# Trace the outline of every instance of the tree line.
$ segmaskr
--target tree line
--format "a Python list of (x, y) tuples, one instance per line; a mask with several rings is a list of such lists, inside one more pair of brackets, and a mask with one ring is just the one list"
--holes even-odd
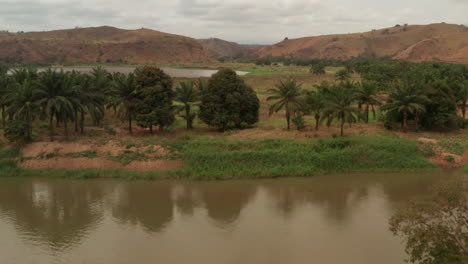
[[(270, 114), (284, 110), (288, 130), (292, 121), (300, 130), (304, 125), (303, 116), (312, 115), (316, 121), (315, 129), (319, 129), (320, 124), (324, 122), (329, 126), (335, 121), (339, 122), (342, 136), (346, 125), (361, 121), (368, 123), (370, 112), (376, 120), (376, 110), (380, 110), (380, 119), (386, 128), (391, 129), (395, 128), (398, 123), (405, 132), (408, 128), (435, 130), (450, 130), (466, 127), (466, 111), (468, 100), (468, 67), (464, 65), (454, 65), (434, 63), (421, 63), (417, 64), (404, 62), (378, 62), (373, 63), (366, 62), (350, 64), (335, 73), (336, 82), (323, 82), (310, 90), (303, 89), (301, 84), (292, 78), (282, 81), (274, 89), (270, 89), (271, 96), (266, 101), (274, 101), (270, 108)], [(314, 74), (325, 74), (324, 67), (315, 65), (310, 71)], [(358, 74), (360, 81), (351, 80), (351, 74)]]
[[(86, 120), (99, 127), (108, 111), (128, 123), (129, 134), (133, 132), (134, 123), (153, 132), (154, 127), (161, 129), (173, 125), (177, 115), (185, 120), (187, 129), (192, 129), (196, 117), (206, 124), (222, 131), (229, 129), (248, 127), (258, 122), (260, 102), (254, 90), (245, 83), (232, 69), (222, 69), (207, 81), (201, 80), (178, 83), (174, 90), (173, 79), (157, 67), (142, 67), (129, 74), (111, 73), (100, 67), (95, 68), (89, 73), (56, 71), (50, 68), (42, 72), (29, 68), (9, 69), (5, 66), (0, 66), (0, 102), (2, 122), (7, 138), (28, 140), (32, 139), (34, 122), (47, 120), (50, 139), (54, 139), (57, 127), (62, 126), (66, 138), (69, 133), (69, 127), (72, 123), (76, 132), (84, 133)], [(434, 63), (414, 63), (386, 61), (349, 61), (335, 74), (336, 82), (324, 82), (311, 89), (305, 89), (293, 78), (284, 79), (275, 87), (269, 90), (270, 114), (284, 110), (288, 130), (293, 125), (300, 129), (305, 126), (304, 116), (311, 115), (315, 120), (315, 130), (324, 122), (328, 126), (335, 122), (339, 123), (342, 136), (346, 126), (358, 122), (368, 123), (370, 115), (381, 120), (387, 129), (397, 128), (397, 124), (403, 129), (431, 129), (444, 130), (465, 128), (468, 97), (468, 66)], [(311, 74), (324, 74), (324, 67), (316, 65)], [(359, 76), (359, 81), (353, 81), (352, 74)]]
[(187, 129), (193, 128), (193, 122), (198, 114), (201, 121), (220, 130), (248, 126), (257, 122), (260, 103), (255, 92), (232, 70), (228, 69), (221, 70), (207, 81), (180, 82), (175, 89), (173, 79), (157, 67), (142, 67), (129, 74), (115, 73), (111, 74), (101, 67), (94, 68), (90, 73), (56, 71), (50, 68), (40, 72), (31, 68), (10, 69), (0, 65), (0, 102), (2, 121), (5, 136), (11, 141), (27, 141), (32, 139), (34, 122), (47, 120), (50, 140), (54, 140), (57, 127), (63, 126), (64, 136), (68, 138), (71, 123), (75, 131), (83, 134), (85, 129), (85, 121), (89, 120), (94, 126), (100, 126), (107, 111), (128, 122), (129, 134), (133, 132), (134, 123), (153, 132), (153, 126), (162, 129), (174, 124), (176, 114), (186, 120)]

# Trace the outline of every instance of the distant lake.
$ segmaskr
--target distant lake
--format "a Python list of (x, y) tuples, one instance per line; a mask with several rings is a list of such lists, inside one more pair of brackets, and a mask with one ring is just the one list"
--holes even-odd
[[(218, 70), (198, 69), (185, 69), (169, 68), (163, 67), (162, 70), (169, 75), (174, 78), (195, 78), (210, 77), (214, 74), (218, 72)], [(102, 67), (111, 73), (118, 72), (127, 74), (133, 72), (136, 67)], [(75, 71), (83, 73), (88, 73), (92, 71), (93, 67), (63, 67), (59, 68), (53, 68), (57, 70), (71, 71)], [(237, 74), (242, 76), (248, 74), (248, 72), (241, 71), (237, 71)], [(39, 68), (39, 72), (44, 70), (47, 68)]]

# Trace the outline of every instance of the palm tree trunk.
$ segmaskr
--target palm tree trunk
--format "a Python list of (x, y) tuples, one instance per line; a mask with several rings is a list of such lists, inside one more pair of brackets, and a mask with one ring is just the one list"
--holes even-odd
[(288, 102), (287, 101), (285, 105), (286, 115), (287, 125), (287, 129), (290, 130), (290, 115)]
[(78, 110), (75, 110), (74, 115), (75, 133), (76, 132), (80, 131), (79, 130), (78, 121), (79, 123), (78, 118)]
[(50, 140), (53, 141), (54, 141), (54, 128), (53, 123), (54, 113), (55, 112), (51, 111), (50, 116), (49, 124)]
[(316, 125), (315, 128), (316, 132), (319, 128), (319, 124), (320, 116), (319, 114), (315, 114)]
[(373, 104), (371, 104), (371, 107), (373, 115), (373, 119), (376, 120), (376, 112)]
[(365, 117), (365, 123), (368, 123), (369, 121), (369, 104), (366, 104)]
[(407, 121), (408, 115), (407, 111), (404, 111), (403, 116), (404, 114), (403, 119), (403, 131), (406, 132), (407, 128)]
[(358, 102), (358, 113), (359, 113), (358, 117), (358, 121), (362, 120), (361, 119), (362, 107), (362, 103), (360, 102)]
[(5, 128), (6, 126), (6, 120), (5, 111), (5, 107), (6, 106), (2, 105), (2, 127)]
[(341, 119), (341, 134), (340, 132), (341, 136), (344, 136), (344, 122), (345, 124), (344, 114), (342, 114)]
[(60, 114), (56, 113), (56, 127), (58, 128), (60, 125), (60, 120), (59, 115)]
[(64, 118), (63, 122), (64, 122), (65, 138), (68, 139), (68, 121), (67, 119), (69, 118), (65, 117)]
[(415, 122), (416, 130), (420, 129), (419, 128), (419, 117), (417, 111), (415, 114)]
[(80, 134), (84, 134), (84, 121), (85, 113), (82, 109), (81, 113), (80, 126)]
[(132, 116), (129, 112), (128, 121), (129, 128), (129, 132), (130, 134), (134, 133), (132, 131)]
[(190, 114), (190, 105), (188, 104), (186, 104), (185, 107), (186, 120), (187, 124), (187, 130), (192, 129), (192, 122)]

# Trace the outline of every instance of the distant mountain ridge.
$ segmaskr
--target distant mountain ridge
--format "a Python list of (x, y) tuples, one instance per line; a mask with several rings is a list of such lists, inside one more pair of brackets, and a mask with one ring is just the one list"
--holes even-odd
[(209, 62), (214, 60), (208, 53), (196, 40), (191, 38), (147, 29), (127, 30), (104, 26), (103, 27), (81, 28), (62, 30), (8, 34), (0, 35), (0, 62), (21, 63), (89, 63), (100, 62), (104, 63), (119, 62), (143, 64), (148, 63), (201, 62)]
[(453, 63), (468, 63), (468, 29), (466, 26), (441, 23), (440, 24), (420, 25), (397, 25), (391, 28), (382, 29), (364, 33), (316, 36), (317, 37), (307, 37), (295, 39), (288, 39), (276, 44), (262, 48), (258, 52), (259, 57), (281, 57), (316, 59), (332, 59), (345, 60), (355, 58), (390, 58), (417, 62), (424, 61), (439, 61)]
[(136, 64), (161, 63), (203, 63), (212, 62), (216, 59), (231, 59), (277, 57), (312, 59), (332, 59), (345, 60), (355, 58), (390, 58), (415, 62), (426, 61), (439, 61), (453, 63), (468, 63), (468, 27), (461, 25), (440, 23), (427, 25), (403, 25), (362, 33), (328, 35), (288, 39), (273, 45), (244, 45), (215, 38), (196, 40), (192, 38), (148, 29), (128, 30), (107, 26), (38, 32), (16, 33), (0, 31), (0, 63), (113, 63), (118, 62)]
[(198, 39), (197, 41), (213, 56), (217, 58), (227, 58), (231, 59), (244, 58), (253, 58), (258, 57), (258, 50), (265, 45), (244, 45), (216, 38), (210, 38), (208, 39)]

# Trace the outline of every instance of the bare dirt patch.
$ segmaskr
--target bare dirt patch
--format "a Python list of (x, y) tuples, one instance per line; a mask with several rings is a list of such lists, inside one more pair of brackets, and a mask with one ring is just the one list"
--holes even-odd
[(140, 161), (134, 161), (128, 164), (124, 164), (102, 158), (81, 158), (57, 157), (56, 158), (46, 159), (32, 159), (21, 162), (19, 166), (26, 169), (49, 170), (68, 170), (91, 169), (122, 169), (143, 172), (168, 170), (180, 168), (184, 165), (181, 160), (162, 160)]
[(174, 169), (183, 167), (181, 159), (168, 159), (167, 156), (174, 152), (160, 145), (147, 145), (140, 147), (132, 145), (124, 145), (120, 142), (115, 140), (111, 140), (104, 144), (100, 144), (92, 141), (66, 142), (34, 142), (24, 147), (21, 152), (22, 158), (18, 166), (28, 169), (38, 169), (42, 170), (55, 169), (61, 170), (72, 169), (124, 169), (144, 172), (149, 171), (157, 171)]

